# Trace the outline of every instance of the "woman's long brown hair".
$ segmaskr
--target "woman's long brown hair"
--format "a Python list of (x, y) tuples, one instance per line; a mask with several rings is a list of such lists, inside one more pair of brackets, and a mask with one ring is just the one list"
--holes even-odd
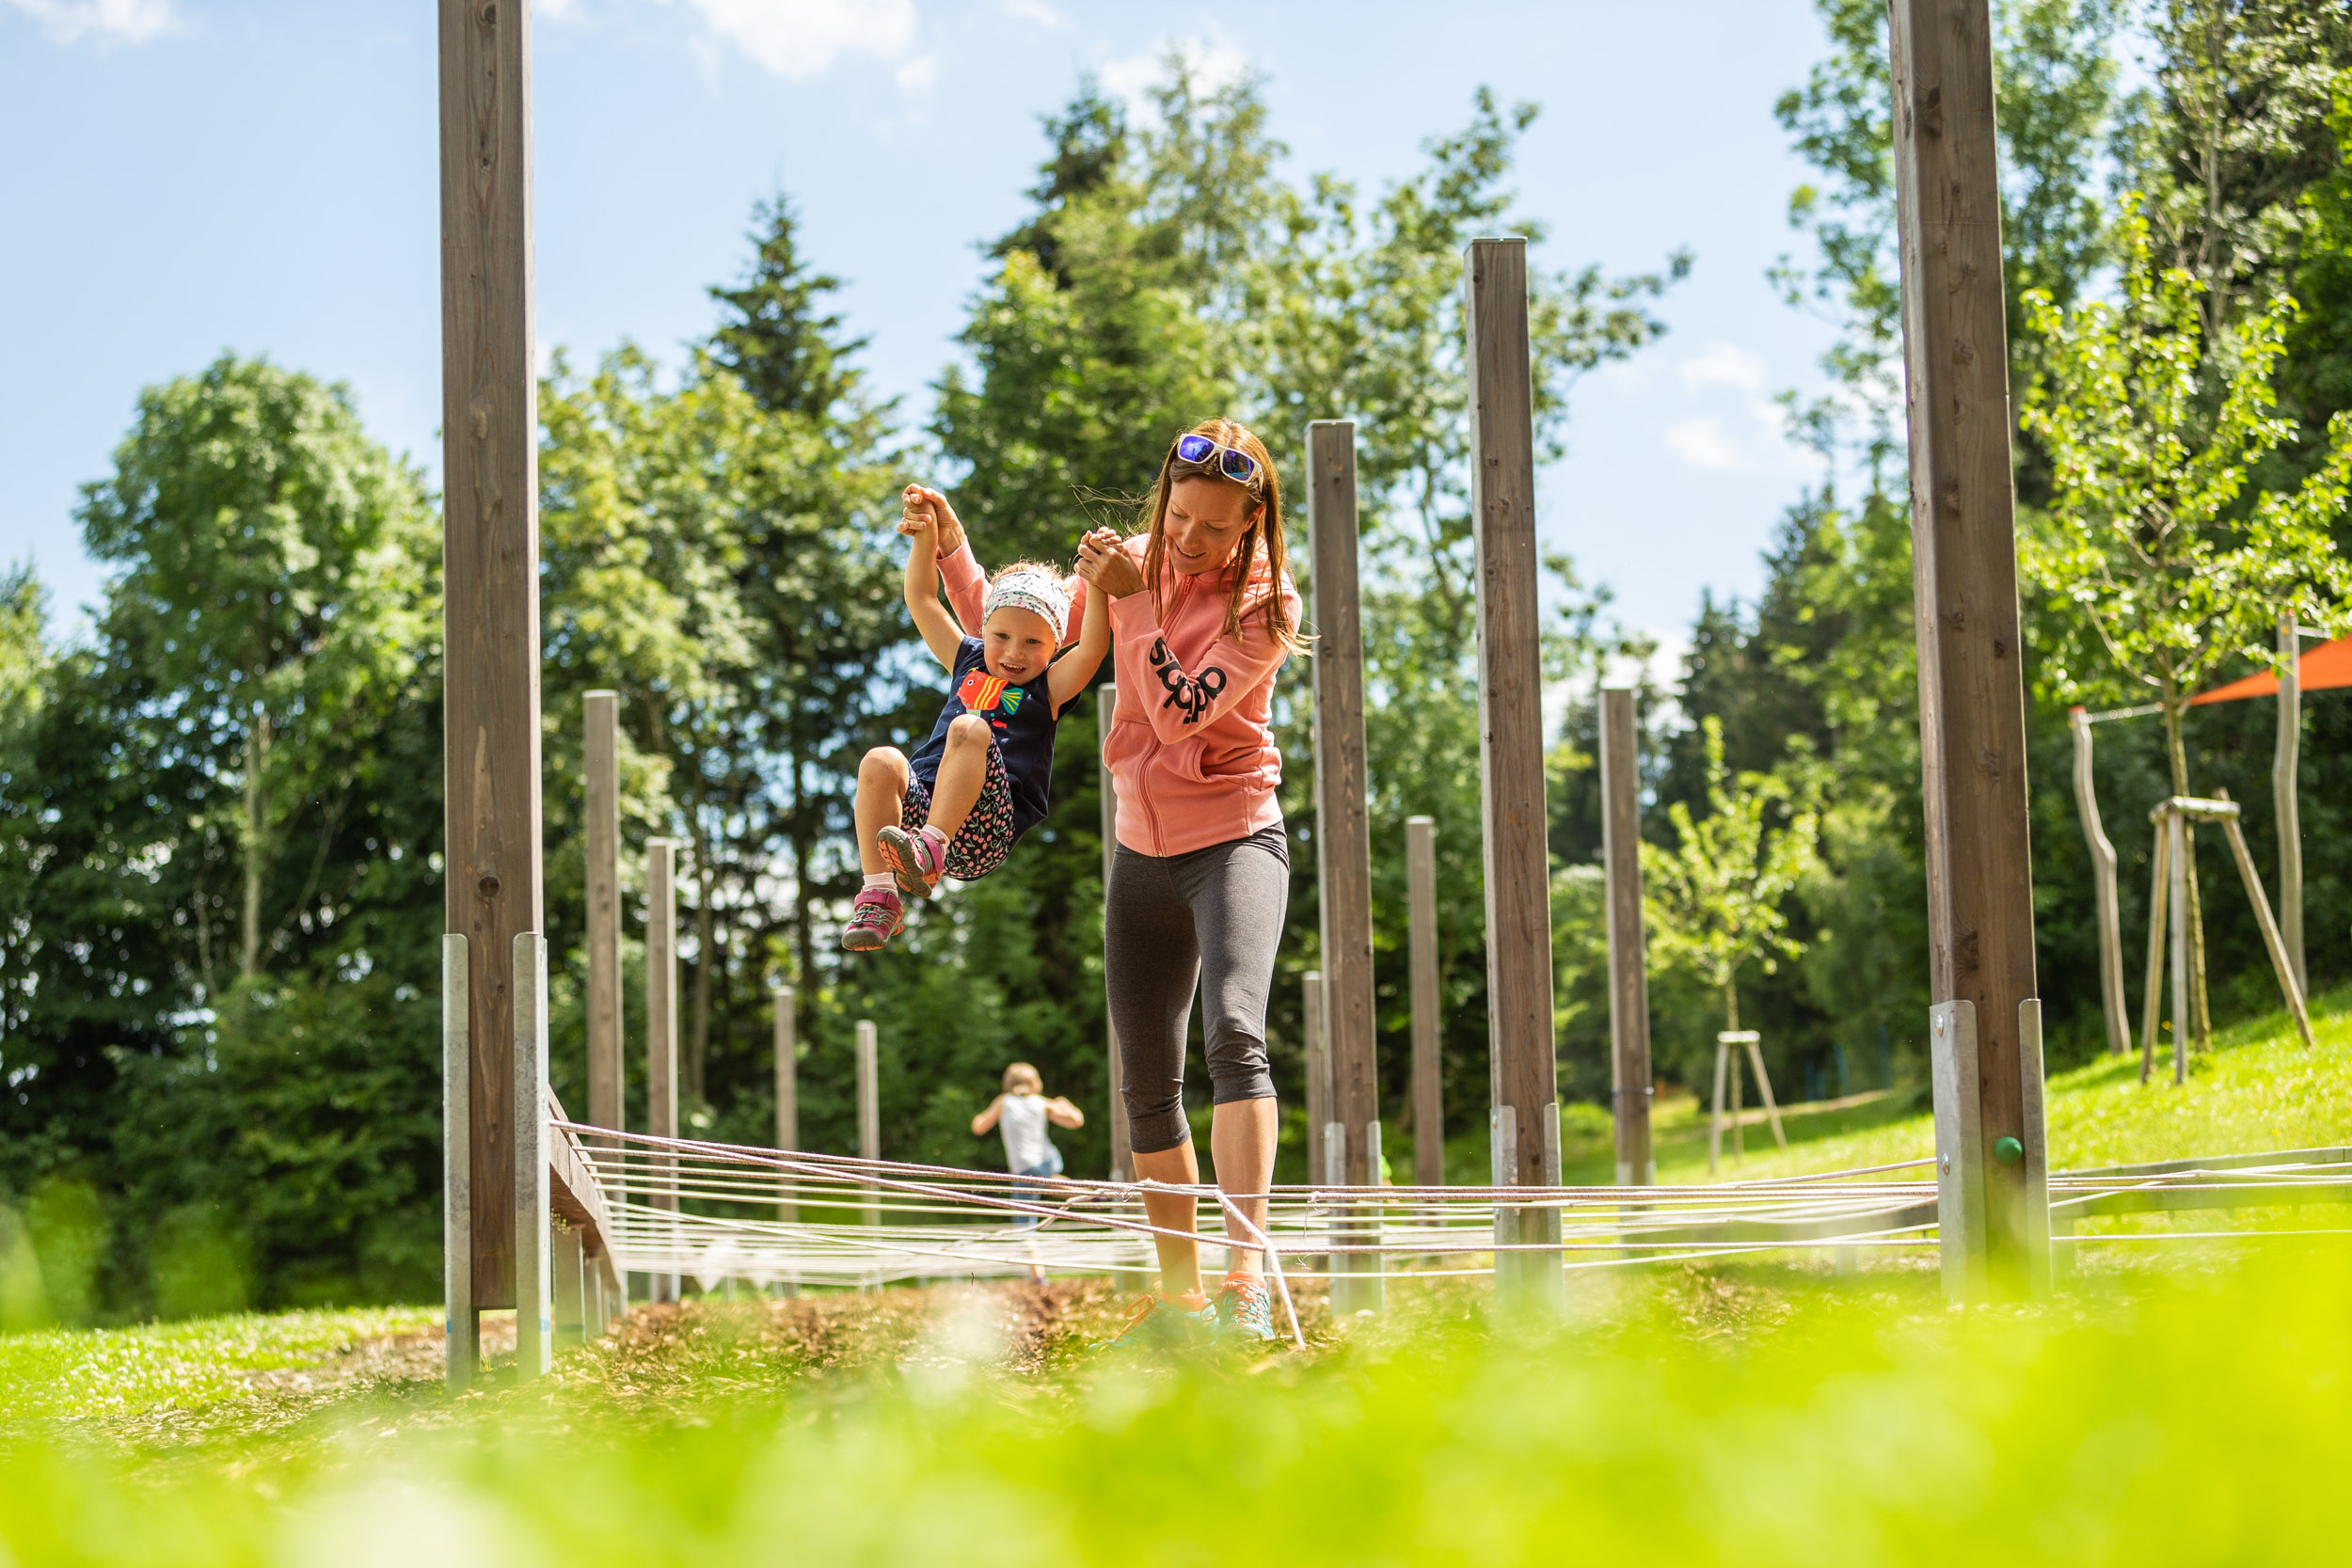
[(1213, 464), (1185, 464), (1177, 457), (1177, 442), (1172, 440), (1141, 512), (1148, 520), (1149, 542), (1142, 566), (1157, 608), (1166, 552), (1165, 521), (1172, 482), (1186, 477), (1205, 478), (1245, 492), (1258, 506), (1258, 515), (1235, 548), (1233, 583), (1228, 602), (1224, 628), (1228, 636), (1240, 636), (1245, 604), (1261, 539), (1270, 569), (1270, 587), (1261, 612), (1269, 636), (1286, 653), (1301, 652), (1306, 644), (1290, 619), (1281, 592), (1287, 571), (1279, 476), (1266, 447), (1252, 432), (1235, 421), (1211, 418), (1183, 434), (1200, 435), (1245, 453), (1257, 464), (1257, 476), (1247, 485), (1228, 478)]

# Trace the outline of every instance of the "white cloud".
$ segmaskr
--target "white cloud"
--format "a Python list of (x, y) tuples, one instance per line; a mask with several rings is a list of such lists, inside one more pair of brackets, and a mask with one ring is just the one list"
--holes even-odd
[(140, 43), (178, 28), (181, 23), (170, 0), (0, 0), (36, 22), (52, 42), (71, 44), (87, 36), (95, 36), (103, 43)]
[(1767, 371), (1762, 359), (1737, 345), (1718, 341), (1677, 368), (1686, 389), (1721, 385), (1749, 391), (1760, 391), (1765, 384)]
[(532, 10), (534, 20), (544, 20), (561, 23), (568, 20), (579, 14), (579, 0), (534, 0)]
[(1668, 448), (1687, 464), (1696, 467), (1721, 470), (1740, 467), (1742, 456), (1740, 447), (1726, 433), (1720, 419), (1712, 415), (1681, 420), (1668, 429), (1665, 438)]
[(911, 97), (927, 95), (935, 84), (941, 64), (937, 55), (925, 55), (904, 61), (894, 72), (894, 80), (901, 92)]
[(1067, 25), (1067, 19), (1043, 0), (1004, 0), (1003, 8), (1005, 14), (1013, 19), (1029, 22), (1052, 31)]
[[(770, 72), (791, 81), (805, 81), (823, 74), (843, 59), (865, 57), (900, 65), (901, 86), (913, 90), (928, 84), (936, 68), (911, 58), (916, 40), (917, 18), (913, 0), (683, 0), (700, 18), (711, 40), (733, 47)], [(909, 68), (917, 84), (909, 87)]]
[(1153, 114), (1147, 93), (1164, 79), (1166, 60), (1173, 53), (1192, 72), (1198, 91), (1211, 94), (1242, 79), (1252, 66), (1248, 53), (1213, 22), (1204, 35), (1189, 38), (1162, 37), (1149, 51), (1108, 60), (1096, 72), (1104, 90), (1124, 101), (1132, 113), (1147, 119)]

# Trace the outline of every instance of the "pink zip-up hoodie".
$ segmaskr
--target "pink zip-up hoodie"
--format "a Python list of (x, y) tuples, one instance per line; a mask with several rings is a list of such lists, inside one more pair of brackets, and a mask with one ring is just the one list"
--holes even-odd
[[(1190, 576), (1164, 567), (1158, 606), (1148, 588), (1111, 602), (1112, 651), (1118, 697), (1103, 756), (1117, 794), (1116, 833), (1120, 844), (1143, 854), (1173, 856), (1248, 836), (1282, 820), (1275, 794), (1280, 781), (1280, 755), (1271, 732), (1271, 697), (1276, 673), (1286, 656), (1263, 623), (1265, 596), (1276, 590), (1262, 550), (1254, 562), (1237, 636), (1223, 629), (1234, 566)], [(951, 605), (966, 626), (977, 625), (985, 578), (967, 548), (939, 562)], [(1299, 625), (1302, 599), (1287, 576), (1278, 586), (1290, 625)], [(1149, 538), (1137, 536), (1122, 546), (1141, 569)]]

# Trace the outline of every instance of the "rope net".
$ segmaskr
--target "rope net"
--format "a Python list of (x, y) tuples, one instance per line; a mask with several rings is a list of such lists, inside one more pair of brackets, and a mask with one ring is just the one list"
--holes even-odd
[[(1931, 1158), (1814, 1175), (1685, 1186), (1517, 1188), (1275, 1186), (1262, 1232), (1217, 1188), (1045, 1178), (626, 1133), (563, 1120), (555, 1125), (574, 1137), (601, 1191), (615, 1267), (633, 1273), (692, 1277), (707, 1291), (724, 1280), (865, 1287), (909, 1279), (973, 1279), (1048, 1273), (1099, 1274), (1152, 1269), (1154, 1235), (1192, 1235), (1204, 1244), (1266, 1251), (1269, 1273), (1287, 1299), (1287, 1281), (1343, 1274), (1350, 1279), (1492, 1275), (1497, 1258), (1513, 1252), (1561, 1252), (1568, 1269), (1594, 1269), (1808, 1247), (1901, 1249), (1934, 1245), (1937, 1184), (1915, 1175)], [(2352, 1149), (2221, 1159), (2174, 1169), (2053, 1173), (2048, 1179), (2056, 1240), (2072, 1243), (2127, 1238), (2066, 1234), (2075, 1218), (2122, 1210), (2215, 1209), (2352, 1200)], [(1162, 1229), (1145, 1214), (1147, 1190), (1199, 1200), (1198, 1232)], [(1557, 1212), (1560, 1240), (1502, 1241), (1534, 1233), (1527, 1218)]]

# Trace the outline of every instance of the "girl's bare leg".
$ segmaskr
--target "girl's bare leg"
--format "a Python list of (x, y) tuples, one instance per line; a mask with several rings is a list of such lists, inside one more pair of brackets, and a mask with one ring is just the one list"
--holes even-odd
[(947, 839), (952, 839), (966, 820), (985, 783), (988, 756), (993, 737), (986, 720), (965, 713), (950, 722), (945, 752), (933, 786), (927, 825)]
[[(1220, 1190), (1233, 1199), (1232, 1207), (1262, 1231), (1265, 1226), (1279, 1126), (1278, 1100), (1269, 1097), (1221, 1103), (1213, 1108), (1212, 1149)], [(1228, 1248), (1229, 1269), (1250, 1275), (1263, 1274), (1263, 1258), (1261, 1249), (1233, 1246)]]
[[(1161, 1268), (1163, 1295), (1186, 1295), (1201, 1290), (1198, 1242), (1157, 1234), (1153, 1238)], [(1133, 1154), (1137, 1179), (1188, 1186), (1199, 1183), (1199, 1168), (1194, 1146), (1189, 1139), (1173, 1149)], [(1143, 1200), (1147, 1219), (1157, 1227), (1189, 1233), (1196, 1229), (1198, 1200), (1189, 1196), (1145, 1190)]]
[(910, 777), (908, 759), (894, 747), (878, 747), (868, 751), (860, 765), (854, 808), (855, 823), (862, 868), (866, 875), (878, 875), (888, 869), (882, 862), (875, 839), (882, 827), (901, 824), (901, 806)]

